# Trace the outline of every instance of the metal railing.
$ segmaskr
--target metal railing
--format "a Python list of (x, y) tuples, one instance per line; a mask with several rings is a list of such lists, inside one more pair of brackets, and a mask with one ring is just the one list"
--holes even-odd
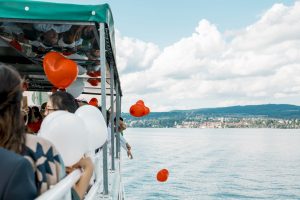
[[(93, 161), (94, 165), (94, 173), (92, 183), (93, 183), (91, 187), (86, 195), (84, 199), (87, 200), (96, 200), (100, 193), (104, 195), (100, 198), (103, 199), (124, 200), (124, 189), (122, 184), (121, 171), (120, 169), (121, 165), (120, 159), (115, 159), (114, 161), (116, 166), (115, 170), (111, 170), (110, 176), (111, 184), (111, 188), (109, 188), (109, 194), (103, 194), (103, 181), (101, 161), (102, 161), (101, 154), (102, 156), (102, 150), (97, 153), (92, 155), (89, 155)], [(82, 172), (78, 169), (68, 175), (46, 192), (40, 196), (35, 200), (71, 200), (71, 189), (80, 178)]]
[(44, 193), (35, 200), (71, 200), (71, 189), (75, 183), (79, 180), (81, 175), (81, 171), (78, 169), (74, 171), (67, 176), (58, 183), (51, 188), (51, 189)]
[[(106, 143), (97, 154), (91, 154), (90, 156), (94, 164), (94, 173), (91, 187), (84, 199), (90, 200), (95, 199), (98, 194), (100, 193), (107, 197), (109, 196), (109, 199), (124, 199), (124, 189), (122, 183), (120, 163), (120, 137), (117, 132), (115, 141), (115, 134), (116, 131), (113, 125), (111, 127), (111, 145), (112, 149), (111, 162), (111, 171), (114, 173), (109, 173), (114, 176), (111, 180), (113, 179), (110, 190), (108, 187), (108, 166), (107, 145)], [(81, 170), (75, 170), (54, 186), (49, 190), (37, 198), (37, 200), (71, 200), (71, 189), (80, 178), (81, 174)], [(106, 115), (106, 67), (105, 63), (107, 63), (106, 59), (105, 38), (105, 24), (101, 23), (99, 25), (99, 41), (100, 53), (101, 55), (99, 59), (101, 67), (101, 101), (102, 111), (105, 121), (107, 120)], [(121, 88), (116, 69), (117, 68), (110, 63), (110, 74), (112, 82), (111, 83), (111, 93), (112, 95), (115, 88), (116, 94), (111, 96), (111, 123), (116, 117), (116, 127), (119, 127), (119, 120), (121, 112)], [(116, 102), (115, 109), (114, 108), (114, 95)]]

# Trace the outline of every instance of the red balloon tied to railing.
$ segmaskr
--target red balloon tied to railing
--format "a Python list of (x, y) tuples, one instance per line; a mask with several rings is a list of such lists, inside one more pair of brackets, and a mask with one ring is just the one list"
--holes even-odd
[(43, 65), (45, 73), (49, 81), (56, 87), (60, 89), (62, 89), (66, 88), (70, 85), (76, 80), (78, 72), (77, 64), (73, 61), (65, 58), (65, 57), (60, 54), (56, 52), (50, 52), (45, 55), (43, 62)]
[(87, 75), (94, 78), (99, 77), (101, 75), (100, 71), (89, 71), (91, 72), (87, 72)]
[(97, 108), (98, 104), (98, 100), (96, 98), (92, 98), (89, 102), (88, 104), (94, 106), (96, 106)]
[(96, 78), (90, 78), (86, 81), (88, 82), (93, 86), (98, 86), (100, 82), (100, 80)]
[(169, 171), (167, 169), (163, 169), (159, 171), (158, 170), (157, 176), (156, 176), (158, 181), (160, 182), (164, 182), (167, 181), (169, 175)]

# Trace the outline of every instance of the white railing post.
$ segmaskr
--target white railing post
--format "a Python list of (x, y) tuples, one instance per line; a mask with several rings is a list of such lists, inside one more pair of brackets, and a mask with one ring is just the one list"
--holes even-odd
[[(99, 25), (100, 27), (99, 31), (100, 37), (100, 55), (101, 75), (101, 104), (102, 112), (105, 122), (107, 122), (106, 111), (106, 51), (105, 47), (106, 43), (105, 38), (105, 25), (104, 23), (100, 23)], [(108, 194), (108, 177), (107, 158), (107, 143), (105, 143), (102, 148), (103, 150), (103, 176), (104, 194)]]

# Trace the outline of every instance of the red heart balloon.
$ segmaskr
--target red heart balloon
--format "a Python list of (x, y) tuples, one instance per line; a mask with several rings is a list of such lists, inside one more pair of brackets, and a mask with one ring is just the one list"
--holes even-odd
[(100, 82), (100, 80), (96, 78), (90, 78), (86, 81), (88, 82), (93, 86), (98, 86)]
[(131, 106), (130, 109), (130, 114), (135, 117), (141, 117), (145, 115), (145, 110), (144, 106), (143, 106), (139, 104), (135, 104)]
[(44, 59), (43, 66), (44, 66), (44, 70), (49, 81), (55, 86), (60, 89), (62, 89), (66, 88), (70, 85), (76, 80), (78, 72), (77, 64), (73, 61), (65, 58), (59, 54), (58, 54), (54, 52), (51, 54), (47, 54)]
[(98, 104), (98, 100), (96, 98), (92, 98), (89, 102), (89, 105), (96, 106), (97, 108)]
[(100, 71), (91, 71), (87, 73), (88, 76), (92, 77), (96, 78), (94, 77), (99, 77), (101, 75)]
[(167, 169), (164, 169), (160, 170), (157, 174), (157, 179), (158, 181), (163, 182), (167, 181), (169, 174), (169, 173)]
[(65, 57), (60, 54), (60, 53), (52, 51), (52, 52), (47, 53), (44, 57), (43, 62), (43, 66), (46, 73), (51, 71), (47, 70), (54, 66), (57, 61), (61, 59), (65, 59)]

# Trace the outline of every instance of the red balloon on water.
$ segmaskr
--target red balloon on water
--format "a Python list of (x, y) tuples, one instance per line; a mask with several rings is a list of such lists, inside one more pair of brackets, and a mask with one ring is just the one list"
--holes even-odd
[(169, 174), (169, 173), (167, 169), (164, 169), (160, 170), (157, 174), (157, 179), (159, 182), (163, 182), (167, 181)]

